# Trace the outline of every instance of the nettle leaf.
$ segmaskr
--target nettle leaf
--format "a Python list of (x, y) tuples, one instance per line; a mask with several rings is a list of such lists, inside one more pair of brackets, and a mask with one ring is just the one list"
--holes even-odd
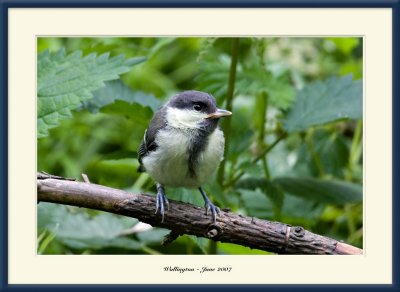
[(343, 181), (331, 180), (326, 180), (304, 177), (300, 178), (294, 177), (280, 177), (273, 180), (274, 184), (280, 187), (286, 192), (292, 195), (304, 198), (308, 200), (318, 202), (339, 205), (347, 203), (357, 203), (362, 201), (362, 186), (360, 185)]
[(295, 92), (289, 81), (287, 74), (281, 74), (276, 76), (269, 71), (259, 65), (255, 64), (251, 67), (238, 72), (237, 82), (236, 86), (238, 91), (243, 94), (255, 96), (263, 92), (267, 94), (269, 98), (269, 102), (276, 107), (282, 109), (287, 109), (293, 102)]
[(102, 213), (92, 218), (83, 212), (77, 212), (75, 213), (69, 212), (66, 206), (45, 203), (41, 203), (38, 207), (38, 223), (39, 227), (54, 230), (54, 226), (58, 226), (56, 232), (55, 239), (63, 244), (75, 249), (97, 249), (109, 247), (114, 247), (137, 250), (141, 248), (142, 244), (133, 239), (121, 236), (121, 233), (132, 225), (136, 221), (132, 219), (127, 220), (108, 213)]
[(197, 76), (196, 81), (199, 89), (205, 92), (211, 93), (218, 101), (222, 100), (226, 96), (227, 92), (227, 80), (229, 79), (230, 57), (225, 55), (221, 55), (217, 62), (204, 60), (200, 63), (201, 69), (201, 73)]
[(361, 119), (363, 111), (362, 106), (362, 80), (354, 81), (351, 75), (340, 78), (334, 77), (322, 82), (320, 81), (306, 85), (302, 90), (298, 92), (296, 99), (293, 106), (290, 110), (284, 123), (284, 128), (289, 132), (294, 132), (303, 131), (312, 126), (319, 125), (343, 119)]
[(66, 51), (62, 49), (55, 53), (45, 51), (38, 56), (38, 82), (37, 86), (38, 106), (38, 138), (48, 136), (48, 130), (59, 125), (59, 120), (67, 118), (71, 116), (71, 110), (78, 108), (82, 101), (91, 99), (93, 96), (92, 92), (104, 86), (104, 82), (111, 80), (118, 79), (120, 74), (124, 73), (129, 71), (133, 65), (143, 62), (146, 59), (142, 57), (138, 58), (126, 59), (121, 55), (110, 58), (108, 52), (99, 56), (93, 53), (83, 57), (81, 51), (75, 51), (67, 56)]
[(92, 112), (98, 112), (100, 108), (110, 104), (117, 100), (125, 101), (131, 103), (137, 103), (144, 107), (150, 107), (154, 113), (161, 105), (163, 103), (153, 95), (147, 94), (143, 92), (136, 92), (132, 90), (124, 84), (119, 80), (105, 82), (105, 86), (93, 92), (94, 97), (89, 100), (83, 101), (82, 108), (85, 108)]

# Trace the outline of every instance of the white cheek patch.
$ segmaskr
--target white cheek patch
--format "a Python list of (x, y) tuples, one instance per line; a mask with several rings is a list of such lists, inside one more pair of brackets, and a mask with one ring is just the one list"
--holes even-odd
[(207, 117), (207, 114), (186, 109), (181, 109), (169, 107), (167, 110), (167, 119), (169, 126), (176, 128), (199, 128), (199, 123)]

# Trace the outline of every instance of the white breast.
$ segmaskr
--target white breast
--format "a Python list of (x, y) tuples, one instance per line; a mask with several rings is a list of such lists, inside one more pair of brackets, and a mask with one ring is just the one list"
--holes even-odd
[(143, 159), (143, 163), (148, 173), (158, 182), (166, 186), (194, 188), (200, 187), (212, 174), (218, 166), (223, 157), (224, 147), (224, 141), (223, 132), (217, 128), (208, 138), (208, 142), (206, 146), (205, 151), (201, 153), (198, 159), (198, 164), (196, 170), (196, 177), (190, 177), (188, 167), (188, 147), (190, 139), (190, 132), (178, 128), (168, 127), (166, 129), (159, 131), (156, 140), (158, 148)]

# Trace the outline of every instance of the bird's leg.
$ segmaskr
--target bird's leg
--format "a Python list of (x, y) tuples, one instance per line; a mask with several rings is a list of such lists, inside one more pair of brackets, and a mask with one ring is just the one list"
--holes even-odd
[(215, 223), (216, 221), (216, 217), (220, 212), (220, 211), (219, 207), (215, 206), (209, 199), (204, 191), (202, 187), (199, 187), (199, 190), (205, 202), (206, 214), (207, 215), (208, 215), (208, 211), (211, 210), (213, 222)]
[(162, 218), (161, 222), (165, 222), (164, 221), (165, 206), (166, 206), (168, 211), (169, 209), (169, 203), (167, 198), (165, 194), (165, 190), (162, 184), (157, 183), (156, 186), (157, 190), (156, 201), (156, 211), (155, 213), (156, 215), (159, 209)]

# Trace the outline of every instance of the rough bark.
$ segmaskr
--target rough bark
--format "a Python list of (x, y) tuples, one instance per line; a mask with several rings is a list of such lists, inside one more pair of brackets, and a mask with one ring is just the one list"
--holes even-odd
[(206, 215), (204, 208), (185, 203), (170, 200), (170, 207), (165, 214), (164, 222), (161, 222), (161, 216), (155, 213), (155, 196), (144, 194), (136, 194), (99, 185), (88, 183), (84, 183), (40, 173), (37, 181), (38, 201), (56, 203), (95, 209), (112, 213), (136, 218), (155, 227), (165, 228), (172, 231), (163, 243), (168, 243), (180, 235), (186, 234), (209, 238), (215, 241), (227, 242), (280, 254), (325, 254), (360, 255), (364, 252), (360, 249), (308, 231), (300, 226), (292, 226), (278, 222), (273, 222), (235, 214), (223, 209), (214, 225), (210, 214)]

